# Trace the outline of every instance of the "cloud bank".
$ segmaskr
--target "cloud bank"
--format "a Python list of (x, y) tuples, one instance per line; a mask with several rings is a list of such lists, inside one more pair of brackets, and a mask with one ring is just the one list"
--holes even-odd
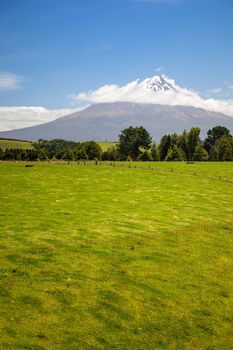
[(22, 77), (19, 76), (15, 74), (10, 73), (0, 72), (0, 91), (4, 91), (13, 90), (19, 88), (23, 80)]
[(11, 130), (28, 127), (45, 123), (52, 121), (58, 118), (70, 114), (80, 109), (69, 109), (49, 110), (45, 108), (41, 107), (0, 107), (0, 131), (4, 131)]
[[(192, 107), (201, 108), (210, 111), (220, 112), (233, 117), (233, 99), (223, 100), (211, 98), (204, 99), (196, 92), (189, 89), (183, 88), (175, 84), (175, 81), (163, 75), (162, 77), (155, 76), (155, 77), (145, 79), (141, 82), (138, 80), (133, 81), (123, 86), (119, 86), (114, 84), (110, 85), (105, 85), (94, 91), (84, 92), (72, 95), (72, 100), (76, 102), (98, 103), (123, 102), (146, 103), (169, 105), (194, 106)], [(160, 89), (153, 90), (153, 82), (159, 79), (163, 79), (171, 88), (165, 91)]]

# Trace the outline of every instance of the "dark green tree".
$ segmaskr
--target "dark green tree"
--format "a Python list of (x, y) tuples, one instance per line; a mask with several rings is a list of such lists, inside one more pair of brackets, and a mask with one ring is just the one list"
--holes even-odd
[(24, 160), (32, 161), (36, 161), (38, 158), (38, 151), (33, 149), (26, 149), (25, 152), (26, 159)]
[(200, 133), (201, 129), (198, 127), (192, 127), (189, 132), (188, 134), (187, 147), (188, 156), (188, 160), (193, 160), (193, 156), (195, 151), (196, 146), (201, 142), (200, 137)]
[(143, 127), (142, 126), (138, 127), (134, 127), (130, 126), (130, 127), (123, 130), (119, 136), (118, 152), (121, 158), (121, 159), (125, 160), (129, 155), (134, 160), (136, 160), (139, 154), (141, 149), (142, 149), (146, 150), (150, 148), (152, 141), (152, 139), (150, 135), (147, 130)]
[(13, 149), (10, 149), (6, 148), (4, 152), (4, 154), (3, 159), (6, 160), (14, 160), (14, 153)]
[(170, 135), (171, 139), (171, 146), (176, 145), (178, 145), (179, 137), (180, 136), (176, 133), (174, 133)]
[(166, 157), (169, 149), (171, 148), (172, 143), (170, 133), (169, 135), (165, 135), (161, 138), (160, 143), (158, 147), (160, 160), (165, 160)]
[(214, 145), (216, 141), (220, 138), (224, 136), (229, 137), (231, 137), (230, 131), (225, 127), (223, 126), (216, 126), (207, 131), (207, 137), (204, 141), (203, 147), (208, 151), (206, 152), (210, 153), (211, 149)]
[(63, 150), (56, 150), (54, 156), (57, 160), (59, 160), (63, 159), (63, 158), (65, 151)]
[(118, 155), (117, 148), (114, 146), (111, 147), (106, 150), (108, 151), (103, 152), (102, 156), (102, 160), (116, 161), (118, 159)]
[(63, 160), (72, 161), (74, 158), (73, 152), (69, 149), (66, 150), (66, 152), (65, 150), (62, 158)]
[(188, 133), (185, 129), (182, 134), (178, 136), (178, 140), (177, 144), (179, 148), (181, 148), (184, 152), (186, 156), (187, 159), (188, 157), (188, 145), (187, 147), (188, 141)]
[(88, 158), (85, 148), (85, 146), (81, 144), (79, 144), (79, 145), (74, 151), (74, 155), (75, 159), (82, 160), (88, 160)]
[(76, 148), (79, 143), (78, 142), (63, 140), (65, 139), (59, 139), (47, 140), (39, 139), (38, 141), (33, 143), (33, 145), (34, 149), (38, 150), (38, 151), (42, 149), (46, 151), (47, 153), (53, 151), (63, 150), (64, 151), (68, 149), (73, 150)]
[(14, 149), (14, 154), (15, 160), (21, 160), (21, 154), (23, 150), (18, 148), (16, 149)]
[(154, 161), (158, 161), (160, 160), (158, 148), (156, 144), (154, 142), (151, 148), (151, 152), (152, 160)]
[(40, 161), (44, 161), (48, 159), (47, 152), (45, 150), (41, 149), (38, 154), (38, 158)]
[(210, 155), (210, 160), (215, 161), (232, 161), (233, 159), (233, 142), (231, 137), (222, 136), (221, 138), (217, 139), (214, 145), (211, 150)]
[[(79, 160), (80, 159), (89, 159), (87, 160), (101, 159), (102, 154), (102, 150), (98, 143), (97, 143), (94, 141), (87, 141), (79, 144), (75, 150), (75, 154), (77, 154)], [(86, 155), (87, 158), (85, 158), (85, 153)]]

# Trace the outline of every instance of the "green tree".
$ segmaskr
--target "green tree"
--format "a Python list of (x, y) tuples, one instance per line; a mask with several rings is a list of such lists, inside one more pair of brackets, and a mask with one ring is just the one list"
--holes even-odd
[(87, 159), (92, 160), (97, 159), (101, 159), (102, 154), (102, 150), (98, 143), (97, 143), (94, 141), (87, 141), (79, 144), (75, 150), (75, 154), (82, 157), (80, 158), (82, 159), (86, 159), (85, 157), (85, 153), (87, 158)]
[(14, 160), (14, 154), (13, 149), (10, 149), (6, 148), (4, 152), (4, 154), (3, 159), (6, 160)]
[(36, 161), (38, 158), (38, 151), (33, 149), (26, 149), (25, 151), (26, 159), (24, 160), (32, 161)]
[(208, 153), (204, 147), (200, 144), (199, 144), (195, 147), (195, 151), (193, 156), (193, 160), (198, 161), (207, 161), (209, 156)]
[(103, 152), (102, 156), (102, 160), (116, 161), (118, 159), (118, 155), (117, 148), (114, 146), (111, 147), (106, 150), (108, 151)]
[(201, 131), (199, 127), (192, 127), (189, 132), (188, 134), (187, 147), (188, 156), (188, 160), (193, 160), (193, 156), (195, 151), (196, 146), (201, 142), (200, 137), (200, 131)]
[(40, 161), (44, 161), (48, 159), (48, 158), (47, 154), (45, 150), (42, 149), (39, 151), (38, 158)]
[(38, 141), (33, 143), (33, 145), (34, 149), (38, 150), (38, 151), (42, 149), (46, 151), (46, 153), (53, 151), (63, 150), (64, 151), (70, 149), (70, 150), (74, 150), (77, 146), (79, 144), (78, 142), (63, 140), (65, 139), (59, 139), (47, 140), (39, 139)]
[(188, 133), (185, 129), (182, 134), (178, 136), (178, 140), (177, 144), (179, 148), (181, 148), (184, 152), (186, 156), (187, 159), (188, 157), (188, 145), (187, 147), (188, 141)]
[(69, 149), (67, 149), (64, 153), (62, 159), (69, 161), (73, 160), (74, 154), (73, 156), (73, 152)]
[(179, 137), (180, 136), (176, 133), (174, 133), (170, 135), (171, 141), (171, 146), (176, 145), (178, 145)]
[(210, 155), (210, 160), (215, 161), (232, 161), (233, 159), (233, 145), (232, 138), (230, 137), (222, 136), (221, 138), (217, 139), (214, 145), (211, 150)]
[(88, 160), (88, 158), (85, 148), (85, 146), (81, 144), (74, 150), (74, 155), (75, 159), (82, 160)]
[(184, 151), (176, 145), (172, 146), (169, 150), (165, 159), (167, 161), (185, 161), (186, 159), (186, 157)]
[(63, 159), (63, 158), (65, 151), (63, 150), (56, 150), (55, 153), (55, 155), (54, 155), (57, 160), (59, 160)]
[(140, 148), (146, 150), (150, 148), (152, 141), (152, 139), (150, 135), (145, 128), (141, 127), (143, 126), (138, 127), (134, 127), (130, 126), (130, 127), (123, 130), (119, 136), (118, 152), (121, 158), (125, 160), (129, 154), (133, 160), (136, 160), (140, 152)]
[(14, 156), (16, 160), (21, 160), (21, 154), (23, 150), (18, 148), (16, 149), (14, 149), (14, 154), (15, 152)]
[(223, 126), (216, 126), (211, 129), (209, 129), (207, 133), (207, 137), (204, 141), (203, 147), (208, 151), (206, 152), (210, 153), (211, 149), (214, 145), (216, 141), (220, 138), (224, 136), (229, 137), (231, 137), (230, 131), (225, 127)]
[(164, 160), (166, 158), (168, 151), (171, 147), (172, 143), (170, 133), (169, 135), (165, 135), (161, 138), (160, 143), (158, 147), (160, 160)]
[(149, 150), (145, 150), (141, 152), (137, 158), (138, 161), (152, 161), (153, 159), (150, 151)]
[(153, 161), (158, 161), (160, 160), (158, 148), (156, 144), (154, 142), (151, 149), (151, 154)]

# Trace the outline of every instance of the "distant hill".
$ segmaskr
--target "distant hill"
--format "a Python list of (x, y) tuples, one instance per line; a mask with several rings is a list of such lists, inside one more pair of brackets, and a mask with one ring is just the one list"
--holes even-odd
[(32, 127), (9, 131), (0, 132), (0, 137), (23, 139), (25, 140), (50, 139), (60, 138), (68, 140), (81, 141), (91, 140), (100, 141), (106, 140), (111, 141), (117, 141), (121, 130), (129, 126), (144, 126), (150, 133), (155, 141), (159, 141), (164, 134), (176, 132), (180, 133), (185, 129), (189, 129), (193, 126), (198, 126), (202, 129), (201, 138), (205, 137), (207, 130), (217, 125), (225, 126), (233, 132), (233, 118), (223, 114), (204, 110), (199, 108), (182, 106), (174, 106), (150, 104), (143, 104), (124, 102), (116, 102), (114, 103), (107, 103), (95, 104), (83, 110), (55, 120), (51, 122)]
[(27, 149), (32, 149), (33, 147), (31, 142), (27, 141), (16, 140), (10, 139), (0, 139), (0, 148), (3, 150), (12, 148)]

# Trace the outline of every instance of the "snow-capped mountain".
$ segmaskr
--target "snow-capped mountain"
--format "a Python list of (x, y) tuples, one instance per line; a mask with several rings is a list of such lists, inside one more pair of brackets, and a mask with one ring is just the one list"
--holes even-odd
[(83, 92), (77, 94), (73, 94), (72, 97), (73, 101), (78, 102), (85, 102), (91, 104), (98, 103), (128, 102), (150, 104), (159, 104), (173, 106), (187, 106), (201, 108), (208, 111), (219, 112), (233, 117), (233, 99), (223, 100), (224, 99), (209, 98), (205, 99), (197, 92), (177, 85), (174, 80), (169, 78), (164, 75), (160, 76), (157, 75), (150, 78), (147, 78), (142, 81), (138, 79), (121, 86), (113, 84), (109, 85), (104, 85), (93, 91)]
[(123, 86), (113, 85), (105, 85), (96, 90), (78, 94), (73, 96), (73, 100), (85, 102), (92, 105), (82, 110), (65, 116), (41, 125), (15, 130), (0, 132), (0, 137), (35, 140), (41, 138), (46, 139), (61, 138), (80, 141), (89, 140), (103, 141), (105, 139), (113, 141), (118, 139), (119, 132), (130, 125), (134, 126), (141, 125), (145, 127), (157, 142), (163, 134), (177, 132), (182, 132), (183, 129), (189, 129), (193, 126), (197, 126), (201, 127), (203, 138), (207, 130), (217, 125), (223, 125), (233, 131), (233, 100), (227, 100), (205, 99), (201, 98), (199, 94), (191, 90), (181, 87), (175, 83), (175, 81), (163, 75), (147, 78), (142, 81), (137, 80), (129, 83)]
[(178, 91), (176, 86), (174, 80), (169, 79), (164, 76), (158, 76), (156, 75), (151, 78), (147, 78), (140, 84), (142, 88), (146, 91), (152, 92), (152, 93), (156, 92), (167, 91)]
[(173, 106), (150, 104), (143, 104), (124, 102), (116, 102), (114, 103), (103, 103), (95, 104), (83, 110), (58, 119), (52, 122), (32, 127), (4, 132), (0, 132), (0, 137), (29, 140), (63, 138), (63, 139), (81, 141), (90, 140), (101, 141), (105, 140), (116, 141), (121, 131), (129, 126), (144, 126), (150, 133), (157, 142), (164, 134), (176, 132), (180, 133), (185, 129), (189, 129), (193, 126), (200, 126), (202, 131), (201, 136), (205, 137), (207, 130), (217, 125), (223, 125), (233, 131), (233, 118), (220, 113), (209, 112), (199, 108), (180, 106)]

